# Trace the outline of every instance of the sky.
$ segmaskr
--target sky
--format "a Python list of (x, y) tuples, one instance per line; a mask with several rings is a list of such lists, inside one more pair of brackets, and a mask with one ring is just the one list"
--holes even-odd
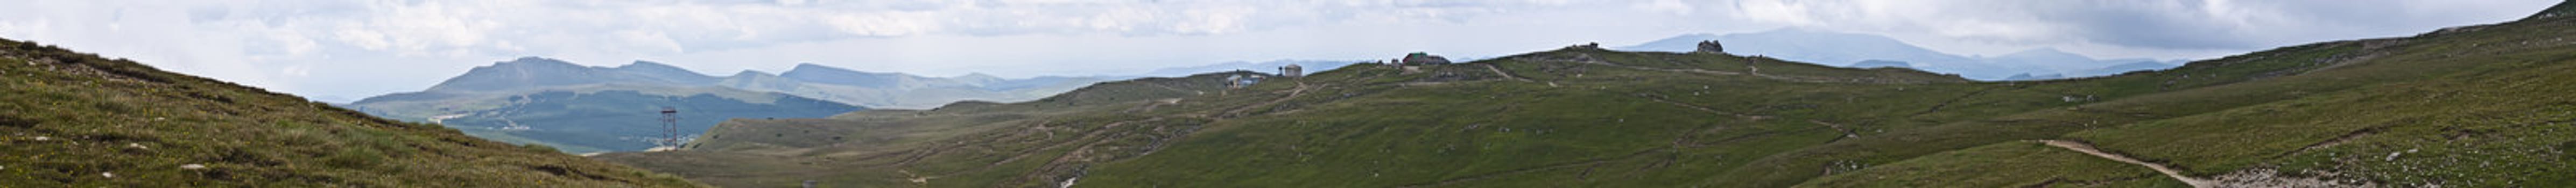
[(2037, 48), (2053, 48), (2100, 58), (2203, 59), (2312, 42), (2411, 35), (2446, 27), (2503, 22), (2522, 17), (2561, 0), (1609, 0), (850, 0), (294, 0), (156, 1), (120, 0), (0, 0), (0, 38), (36, 42), (142, 62), (160, 68), (330, 101), (420, 90), (474, 67), (526, 56), (550, 57), (593, 66), (617, 66), (640, 60), (661, 62), (720, 77), (747, 70), (777, 73), (802, 62), (868, 71), (943, 76), (983, 73), (1011, 77), (1137, 74), (1155, 69), (1238, 61), (1387, 59), (1418, 51), (1457, 57), (1494, 57), (1594, 42), (1617, 47), (1693, 33), (1727, 34), (1791, 28), (1883, 35), (1947, 53), (1990, 56)]

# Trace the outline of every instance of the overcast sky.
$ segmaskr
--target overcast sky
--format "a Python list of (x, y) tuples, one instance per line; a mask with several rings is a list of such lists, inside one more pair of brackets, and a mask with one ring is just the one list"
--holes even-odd
[(1010, 77), (1129, 74), (1160, 68), (1225, 62), (1288, 59), (1384, 59), (1419, 50), (1458, 57), (1491, 57), (1593, 42), (1622, 46), (1683, 34), (1752, 32), (1788, 27), (1885, 35), (1944, 52), (1989, 56), (2045, 46), (2101, 58), (2200, 59), (2319, 41), (2411, 35), (2444, 27), (2501, 22), (2523, 17), (2560, 0), (1595, 0), (1339, 0), (1317, 1), (1249, 0), (739, 0), (698, 1), (640, 0), (226, 0), (222, 1), (0, 0), (0, 37), (51, 44), (107, 56), (129, 58), (166, 69), (307, 96), (349, 99), (394, 92), (417, 91), (474, 67), (523, 56), (553, 57), (592, 66), (615, 66), (638, 60), (662, 62), (721, 76), (748, 69), (775, 73), (804, 62), (870, 71), (949, 76), (978, 72)]

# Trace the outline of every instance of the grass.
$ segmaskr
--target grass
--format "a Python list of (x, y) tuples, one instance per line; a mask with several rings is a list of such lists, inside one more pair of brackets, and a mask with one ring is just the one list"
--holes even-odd
[[(717, 128), (756, 136), (717, 138), (698, 152), (632, 154), (606, 158), (630, 164), (652, 163), (621, 158), (680, 158), (746, 155), (825, 161), (828, 183), (864, 186), (998, 187), (1057, 186), (1070, 179), (1083, 187), (1860, 187), (1972, 186), (2174, 187), (2181, 183), (2138, 167), (2032, 144), (2028, 140), (2055, 139), (2087, 141), (2106, 151), (2177, 167), (2198, 178), (2270, 169), (2294, 178), (2311, 177), (2399, 185), (2533, 186), (2567, 184), (2554, 177), (2527, 175), (2565, 172), (2567, 138), (2546, 138), (2570, 124), (2565, 99), (2570, 50), (2562, 38), (2573, 21), (2562, 18), (2474, 27), (2405, 38), (2323, 42), (2195, 62), (2175, 69), (2066, 80), (1974, 83), (1954, 76), (1898, 69), (1849, 69), (1720, 54), (1621, 52), (1575, 47), (1451, 65), (1410, 67), (1359, 65), (1234, 89), (1210, 86), (1221, 81), (1211, 76), (1106, 83), (1030, 103), (963, 103), (942, 110), (861, 112), (795, 126), (740, 125)], [(758, 139), (803, 130), (886, 140), (829, 142)], [(708, 170), (676, 174), (731, 187), (772, 185), (723, 183), (761, 178), (714, 175), (747, 172)], [(671, 165), (651, 169), (694, 169), (701, 166)]]
[(1933, 154), (1847, 173), (1854, 175), (1828, 176), (1810, 181), (1797, 187), (2190, 187), (2182, 182), (2171, 179), (2147, 168), (2096, 157), (2071, 150), (2049, 146), (2036, 142), (2007, 142)]
[(130, 61), (107, 59), (33, 43), (0, 40), (0, 83), (0, 111), (0, 154), (0, 182), (0, 187), (518, 187), (547, 186), (614, 187), (686, 187), (703, 186), (675, 177), (558, 153), (542, 147), (523, 147), (478, 139), (438, 125), (406, 123), (376, 118), (287, 95), (204, 78), (159, 71)]

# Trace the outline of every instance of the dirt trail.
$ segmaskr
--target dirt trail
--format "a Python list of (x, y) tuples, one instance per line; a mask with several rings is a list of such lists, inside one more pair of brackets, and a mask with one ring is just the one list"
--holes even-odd
[(1242, 115), (1245, 111), (1255, 109), (1255, 107), (1263, 107), (1273, 105), (1291, 100), (1302, 95), (1306, 91), (1313, 88), (1304, 83), (1299, 82), (1295, 87), (1291, 89), (1290, 93), (1286, 96), (1259, 104), (1243, 106), (1227, 111), (1218, 115)]
[(1828, 122), (1817, 120), (1808, 120), (1808, 122), (1816, 124), (1825, 125), (1840, 132), (1844, 134), (1844, 138), (1857, 138), (1857, 134), (1854, 130), (1847, 128), (1840, 124)]
[(1491, 64), (1480, 64), (1484, 67), (1501, 76), (1514, 80), (1524, 82), (1535, 82), (1529, 79), (1523, 78), (1519, 76), (1508, 73)]
[(2195, 187), (2214, 187), (2218, 185), (2216, 181), (2204, 179), (2193, 178), (2188, 176), (2182, 175), (2180, 171), (2171, 168), (2164, 165), (2146, 162), (2132, 158), (2100, 151), (2088, 144), (2079, 142), (2062, 140), (2039, 140), (2048, 145), (2063, 148), (2080, 152), (2111, 160), (2148, 167), (2165, 175)]

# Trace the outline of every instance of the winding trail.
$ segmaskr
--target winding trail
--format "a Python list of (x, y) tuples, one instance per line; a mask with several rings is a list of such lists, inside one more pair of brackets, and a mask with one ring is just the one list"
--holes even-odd
[(2101, 158), (2148, 167), (2165, 175), (2195, 187), (2214, 187), (2218, 185), (2217, 181), (2189, 177), (2181, 174), (2179, 170), (2176, 170), (2164, 165), (2146, 162), (2132, 158), (2100, 151), (2089, 144), (2079, 142), (2063, 140), (2039, 140), (2047, 145), (2076, 151), (2096, 156)]
[(1490, 64), (1479, 64), (1497, 74), (1516, 81), (1527, 82), (1533, 82), (1535, 81), (1515, 75), (1514, 75), (1500, 69), (1496, 66), (1489, 63)]

